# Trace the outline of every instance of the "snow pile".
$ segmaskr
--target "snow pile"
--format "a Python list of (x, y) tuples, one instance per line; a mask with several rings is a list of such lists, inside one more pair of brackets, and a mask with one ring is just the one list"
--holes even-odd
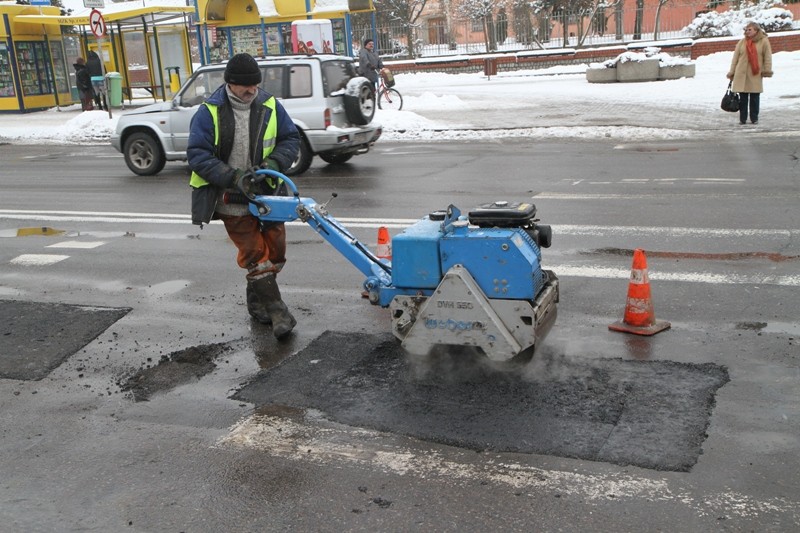
[(757, 22), (767, 33), (772, 32), (793, 30), (793, 16), (791, 12), (783, 8), (773, 7), (776, 3), (781, 3), (776, 0), (763, 0), (756, 4), (746, 4), (738, 9), (730, 9), (721, 13), (713, 11), (699, 15), (683, 30), (696, 38), (740, 35), (748, 22)]
[(619, 55), (615, 58), (601, 63), (592, 63), (589, 67), (594, 69), (601, 68), (616, 68), (617, 64), (629, 62), (641, 62), (647, 59), (659, 59), (659, 66), (665, 66), (688, 65), (693, 63), (691, 59), (677, 56), (672, 56), (665, 52), (661, 52), (659, 47), (648, 47), (642, 52), (625, 52)]

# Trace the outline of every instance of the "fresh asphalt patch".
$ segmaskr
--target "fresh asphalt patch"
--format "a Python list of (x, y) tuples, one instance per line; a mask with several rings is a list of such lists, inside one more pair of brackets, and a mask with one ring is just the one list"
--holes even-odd
[(216, 368), (215, 358), (234, 349), (230, 343), (217, 343), (219, 344), (201, 345), (187, 348), (162, 356), (156, 365), (140, 369), (132, 376), (120, 383), (121, 391), (126, 392), (131, 392), (135, 401), (147, 401), (156, 393), (168, 391), (178, 386), (196, 381)]
[(23, 380), (41, 380), (68, 358), (93, 340), (110, 326), (129, 312), (130, 308), (115, 308), (6, 300), (0, 300), (0, 378)]
[(726, 369), (716, 364), (690, 364), (667, 361), (635, 361), (619, 359), (568, 358), (543, 351), (526, 364), (494, 363), (477, 354), (439, 353), (423, 357), (409, 355), (391, 335), (347, 334), (326, 331), (304, 349), (273, 368), (262, 371), (232, 397), (259, 406), (278, 405), (322, 411), (332, 421), (479, 451), (530, 453), (583, 459), (669, 471), (689, 471), (701, 453), (717, 390), (730, 380)]

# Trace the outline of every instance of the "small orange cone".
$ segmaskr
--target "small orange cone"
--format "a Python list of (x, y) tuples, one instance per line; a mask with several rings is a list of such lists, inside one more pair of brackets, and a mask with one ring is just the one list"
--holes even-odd
[(671, 327), (669, 322), (656, 320), (652, 300), (645, 253), (641, 248), (634, 251), (632, 270), (628, 290), (624, 319), (608, 326), (610, 330), (649, 336), (655, 334)]
[(392, 255), (391, 241), (389, 237), (388, 229), (382, 225), (378, 230), (376, 253), (375, 255), (379, 258), (386, 259), (391, 261)]

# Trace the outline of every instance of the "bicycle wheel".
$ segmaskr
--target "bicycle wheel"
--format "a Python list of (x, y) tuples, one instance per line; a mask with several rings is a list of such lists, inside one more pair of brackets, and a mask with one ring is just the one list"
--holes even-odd
[(403, 99), (401, 94), (395, 88), (386, 88), (380, 92), (378, 100), (378, 106), (380, 109), (401, 110), (403, 105)]

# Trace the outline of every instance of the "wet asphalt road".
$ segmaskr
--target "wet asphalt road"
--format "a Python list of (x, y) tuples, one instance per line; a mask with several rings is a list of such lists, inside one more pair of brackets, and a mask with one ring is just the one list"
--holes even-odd
[[(13, 531), (280, 531), (488, 531), (673, 531), (789, 531), (800, 527), (800, 485), (798, 480), (800, 348), (798, 170), (798, 140), (754, 137), (744, 141), (651, 143), (504, 141), (500, 143), (386, 144), (339, 170), (316, 165), (299, 182), (302, 192), (321, 201), (337, 191), (330, 210), (371, 246), (378, 226), (388, 221), (392, 233), (428, 212), (452, 203), (465, 208), (496, 199), (534, 199), (543, 222), (554, 225), (554, 247), (544, 251), (544, 263), (563, 279), (559, 317), (533, 359), (516, 373), (555, 390), (564, 383), (590, 401), (589, 385), (632, 382), (618, 369), (636, 362), (650, 363), (647, 369), (712, 365), (728, 375), (714, 392), (696, 454), (687, 471), (643, 466), (604, 455), (589, 457), (461, 445), (463, 441), (419, 438), (408, 406), (392, 410), (387, 396), (364, 395), (384, 401), (381, 425), (349, 425), (319, 407), (288, 398), (300, 392), (284, 381), (258, 393), (288, 401), (253, 402), (252, 386), (281, 373), (300, 372), (312, 393), (317, 363), (293, 367), (327, 353), (306, 353), (329, 330), (363, 344), (389, 331), (389, 314), (359, 298), (361, 276), (307, 228), (289, 227), (289, 264), (280, 277), (284, 295), (298, 318), (297, 334), (283, 344), (246, 316), (241, 279), (221, 226), (199, 230), (188, 224), (187, 167), (173, 163), (158, 177), (134, 178), (114, 152), (106, 147), (0, 147), (2, 195), (0, 206), (0, 299), (131, 310), (40, 379), (0, 378), (0, 506), (4, 523)], [(630, 337), (607, 329), (623, 312), (631, 248), (647, 249), (657, 317), (672, 321), (672, 329), (651, 338)], [(669, 423), (679, 419), (661, 380), (636, 398)], [(51, 316), (24, 331), (31, 344), (70, 329), (70, 319)], [(135, 402), (133, 377), (156, 373), (159, 390)], [(447, 413), (448, 387), (432, 384), (431, 411)], [(45, 226), (67, 231), (63, 235), (10, 237), (18, 228)], [(484, 396), (488, 408), (473, 411), (484, 416), (494, 402), (512, 404), (522, 396)], [(386, 414), (395, 414), (408, 430), (392, 431)], [(417, 372), (450, 375), (448, 369), (432, 364)], [(598, 417), (615, 428), (617, 444), (623, 425)], [(580, 422), (583, 411), (559, 419)], [(19, 330), (4, 330), (4, 338), (19, 337)], [(598, 368), (610, 377), (593, 381)], [(673, 450), (665, 438), (663, 456)]]

